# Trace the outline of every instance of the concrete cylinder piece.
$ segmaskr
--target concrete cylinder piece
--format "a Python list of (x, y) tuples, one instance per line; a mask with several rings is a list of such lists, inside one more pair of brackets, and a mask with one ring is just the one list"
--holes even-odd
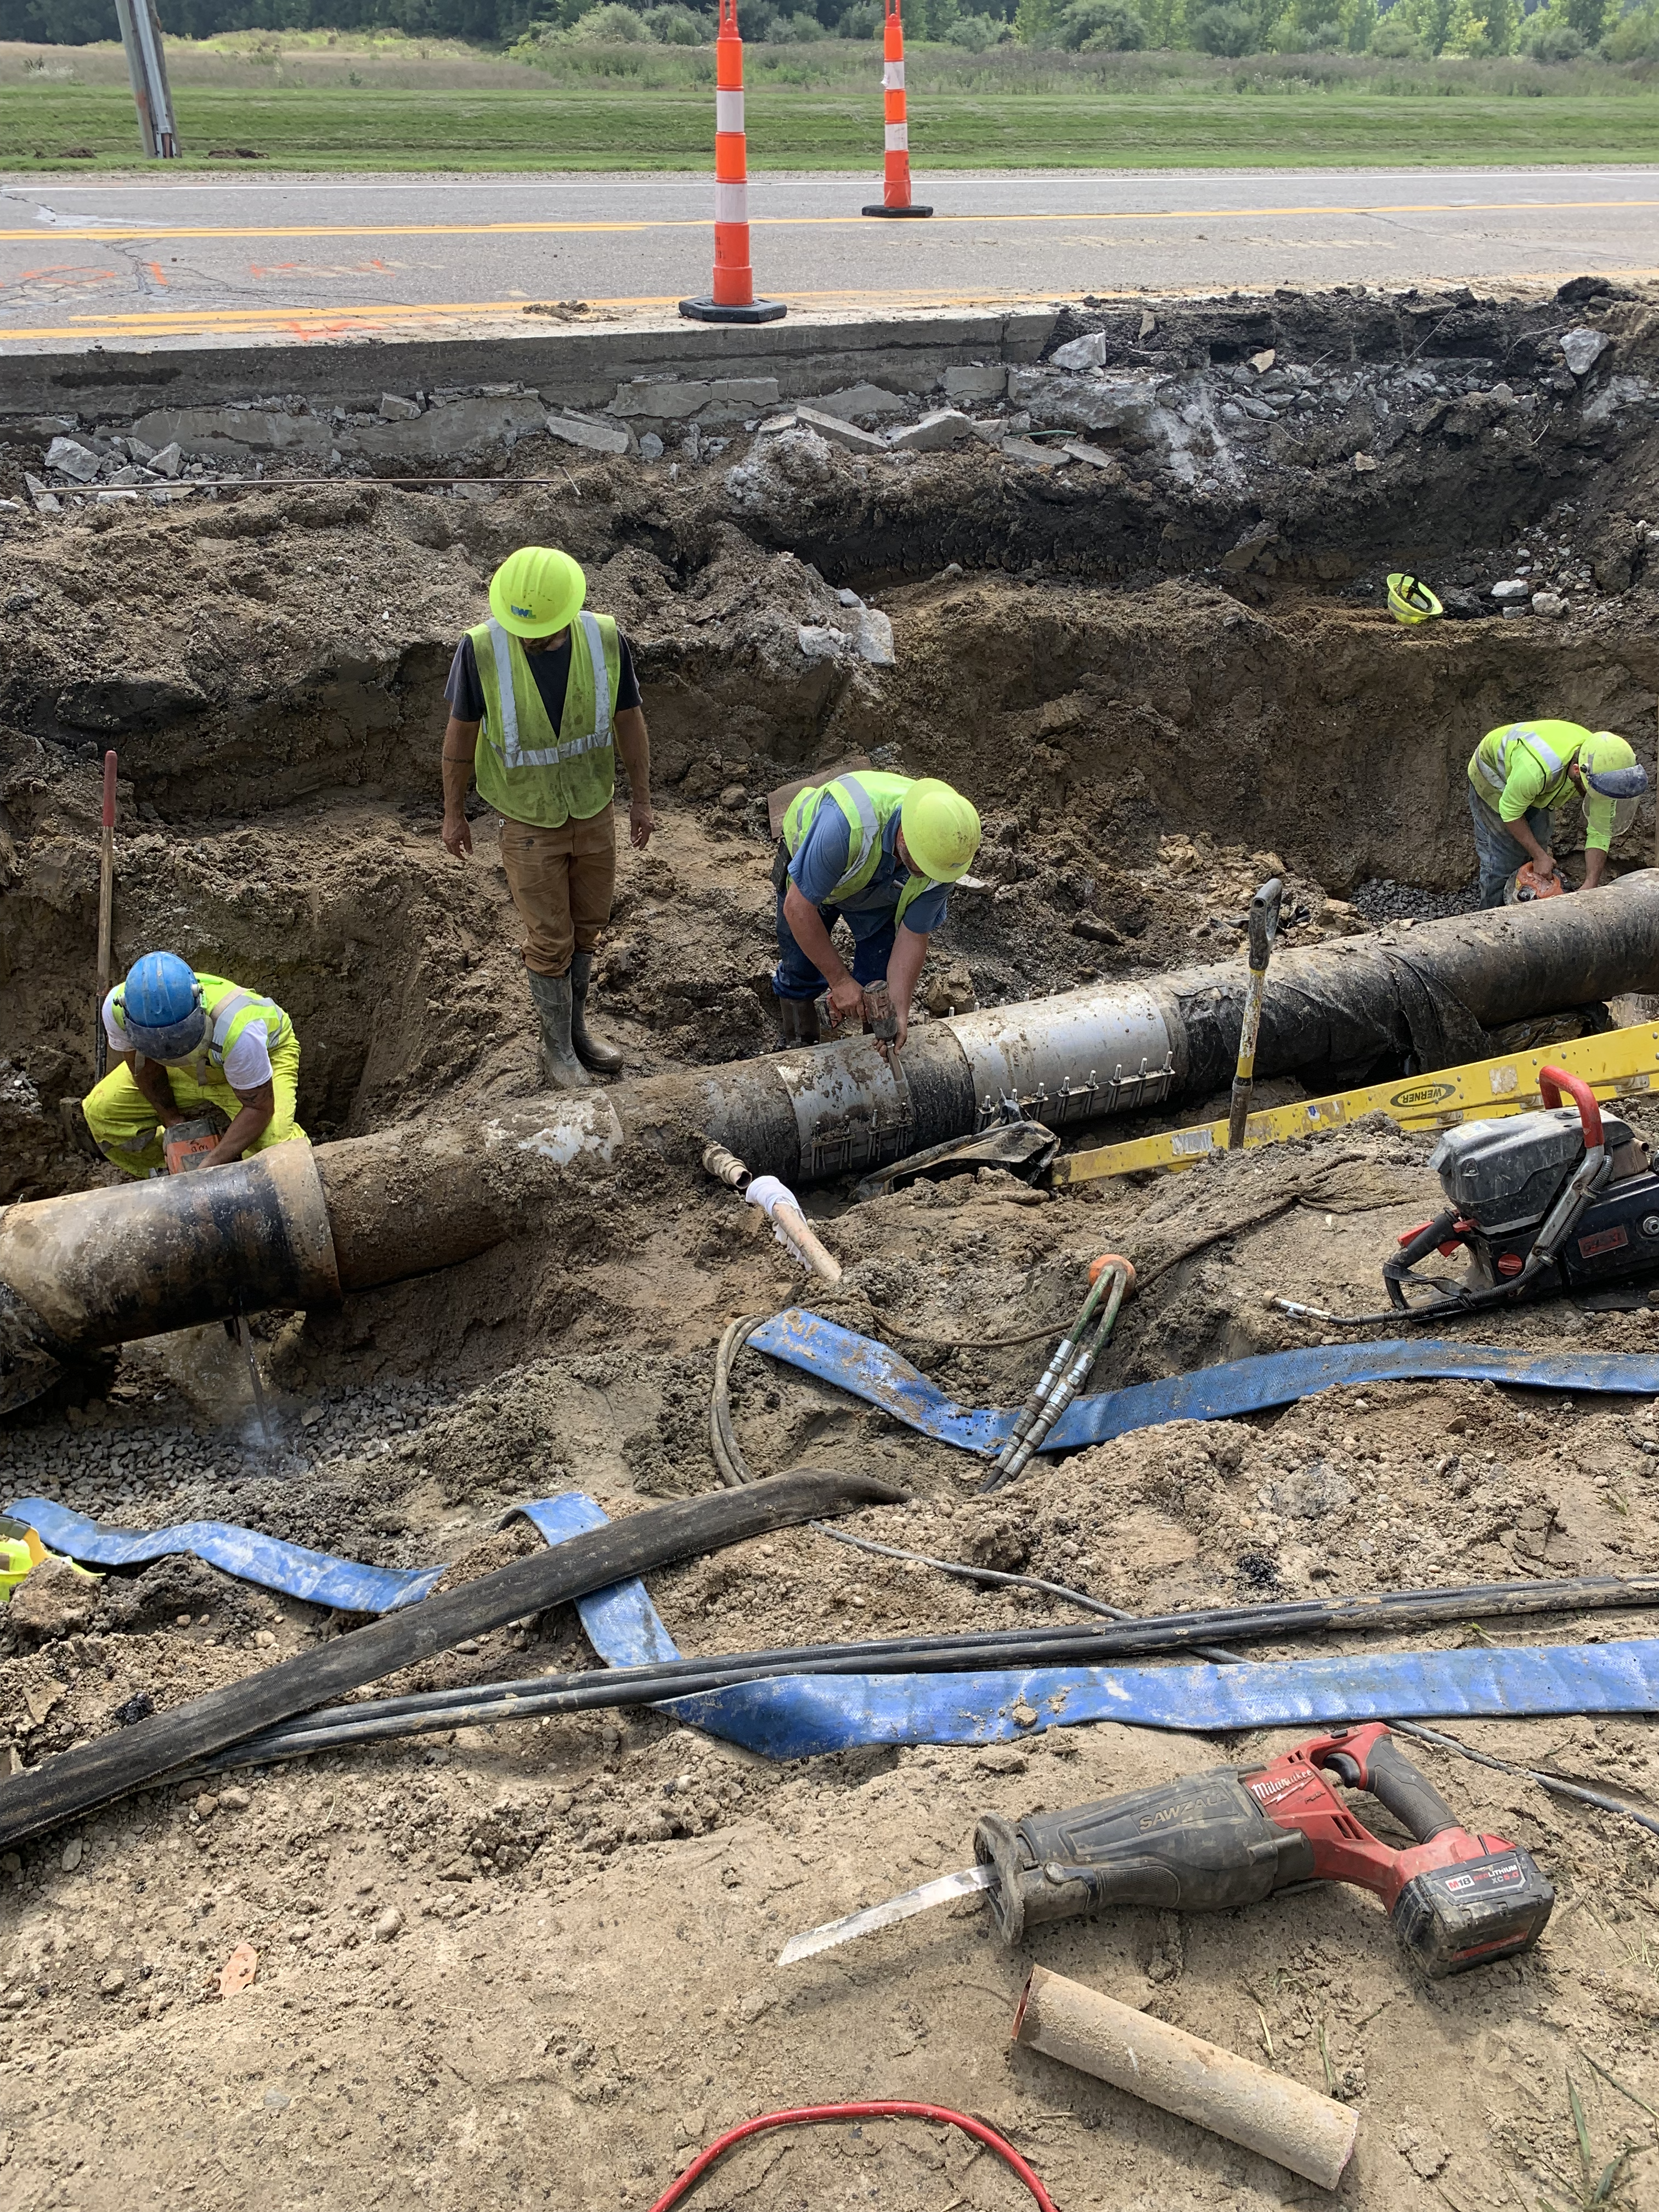
[(1250, 2149), (1328, 2190), (1335, 2190), (1355, 2147), (1358, 2116), (1331, 2099), (1066, 1978), (1038, 1967), (1031, 1972), (1016, 2015), (1012, 2039)]

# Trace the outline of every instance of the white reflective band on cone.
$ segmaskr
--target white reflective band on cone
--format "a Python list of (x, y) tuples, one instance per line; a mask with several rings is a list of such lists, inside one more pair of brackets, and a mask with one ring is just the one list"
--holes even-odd
[(715, 186), (715, 211), (714, 219), (717, 223), (742, 223), (747, 222), (746, 183), (717, 183)]
[(739, 133), (744, 130), (744, 91), (738, 90), (716, 90), (716, 132)]
[(884, 89), (903, 89), (905, 85), (905, 64), (902, 60), (896, 62), (887, 62), (884, 64), (883, 82)]
[(889, 124), (884, 126), (884, 144), (886, 151), (908, 150), (908, 124)]

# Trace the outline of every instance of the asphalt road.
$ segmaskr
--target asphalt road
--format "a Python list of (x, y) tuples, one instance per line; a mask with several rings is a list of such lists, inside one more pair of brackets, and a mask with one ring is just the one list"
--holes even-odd
[[(325, 337), (501, 326), (530, 302), (581, 300), (608, 316), (659, 315), (683, 295), (707, 290), (712, 250), (712, 185), (706, 176), (171, 179), (147, 176), (0, 182), (0, 350), (238, 338), (258, 334)], [(858, 210), (875, 189), (869, 177), (763, 175), (750, 184), (756, 287), (799, 310), (979, 303), (1140, 289), (1553, 279), (1583, 271), (1659, 276), (1659, 167), (1320, 172), (951, 173), (917, 185), (937, 211), (926, 223), (864, 221)]]

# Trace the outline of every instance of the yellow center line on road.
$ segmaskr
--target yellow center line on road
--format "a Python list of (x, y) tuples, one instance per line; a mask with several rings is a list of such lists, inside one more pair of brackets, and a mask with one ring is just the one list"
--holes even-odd
[[(708, 229), (713, 216), (704, 218), (659, 218), (580, 222), (524, 222), (416, 225), (388, 223), (312, 226), (101, 226), (76, 228), (36, 228), (0, 230), (0, 242), (183, 240), (214, 239), (318, 239), (347, 237), (476, 237), (495, 235), (636, 234), (652, 230)], [(1174, 222), (1296, 217), (1633, 210), (1659, 209), (1656, 198), (1586, 200), (1373, 204), (1171, 210), (1103, 210), (1041, 213), (935, 214), (936, 225), (994, 223), (1008, 225), (1089, 222)], [(867, 228), (863, 216), (750, 216), (750, 228)]]

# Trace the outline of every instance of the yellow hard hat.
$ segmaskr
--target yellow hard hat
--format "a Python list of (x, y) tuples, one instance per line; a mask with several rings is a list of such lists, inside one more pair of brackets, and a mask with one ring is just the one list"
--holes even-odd
[(1618, 799), (1635, 799), (1648, 789), (1646, 772), (1637, 763), (1633, 749), (1626, 738), (1608, 731), (1595, 732), (1579, 745), (1578, 763), (1587, 787), (1599, 795)]
[(586, 578), (578, 562), (560, 550), (529, 545), (514, 552), (495, 572), (488, 591), (491, 614), (505, 630), (521, 637), (540, 637), (552, 635), (568, 627), (585, 604)]
[(1387, 577), (1388, 605), (1395, 620), (1405, 626), (1416, 626), (1441, 617), (1444, 611), (1436, 595), (1414, 575), (1396, 571)]
[(981, 835), (980, 818), (972, 803), (940, 779), (924, 778), (913, 781), (901, 805), (901, 827), (906, 846), (915, 866), (933, 882), (954, 882), (968, 871), (978, 849)]

